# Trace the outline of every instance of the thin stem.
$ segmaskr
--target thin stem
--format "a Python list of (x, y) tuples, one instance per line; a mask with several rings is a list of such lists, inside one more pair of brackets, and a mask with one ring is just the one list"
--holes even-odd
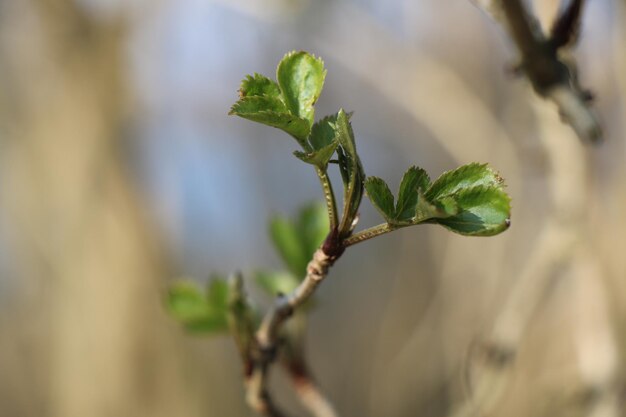
[(283, 323), (294, 311), (308, 300), (318, 286), (324, 279), (327, 275), (329, 269), (336, 259), (329, 256), (322, 249), (318, 249), (314, 254), (312, 259), (307, 266), (307, 274), (304, 279), (296, 289), (290, 294), (278, 298), (276, 304), (272, 310), (270, 310), (263, 320), (256, 334), (257, 341), (262, 348), (272, 348), (275, 344), (277, 340), (277, 334), (279, 329)]
[(253, 353), (252, 368), (246, 378), (246, 387), (248, 404), (255, 410), (263, 415), (270, 417), (280, 417), (284, 415), (274, 405), (267, 388), (268, 371), (276, 356), (278, 344), (278, 335), (283, 324), (292, 314), (310, 298), (318, 286), (326, 277), (329, 269), (344, 250), (330, 251), (335, 255), (328, 255), (321, 247), (314, 254), (307, 267), (307, 273), (300, 285), (291, 293), (278, 298), (275, 305), (264, 318), (255, 335), (255, 352)]
[(393, 226), (387, 223), (374, 226), (366, 229), (356, 233), (343, 240), (343, 246), (348, 247), (353, 245), (396, 230), (404, 226)]
[(334, 193), (330, 179), (325, 171), (319, 168), (316, 168), (317, 174), (320, 180), (324, 194), (325, 199), (330, 222), (330, 231), (337, 227), (338, 222), (338, 218), (336, 205), (336, 201)]
[(307, 317), (305, 313), (301, 311), (295, 315), (286, 328), (284, 350), (282, 357), (282, 364), (291, 379), (295, 391), (300, 401), (314, 417), (337, 417), (338, 415), (330, 401), (320, 389), (311, 373), (305, 357), (304, 341), (307, 324)]
[(292, 379), (295, 390), (298, 395), (301, 402), (311, 413), (315, 417), (337, 417), (338, 415), (332, 404), (330, 402), (319, 388), (315, 382), (307, 372), (301, 373), (290, 371), (290, 376)]
[[(246, 380), (246, 400), (251, 409), (252, 409), (259, 414), (268, 417), (287, 417), (287, 415), (278, 408), (274, 403), (267, 389), (267, 373), (265, 369), (263, 372), (253, 372)], [(269, 364), (265, 364), (264, 366), (266, 369)]]
[(511, 36), (521, 52), (525, 57), (533, 55), (537, 53), (539, 44), (545, 40), (538, 28), (533, 28), (532, 25), (536, 25), (532, 17), (530, 17), (525, 7), (520, 0), (509, 0), (500, 2), (509, 25)]
[(590, 107), (591, 93), (582, 87), (578, 80), (575, 60), (564, 60), (559, 52), (573, 43), (576, 39), (582, 11), (585, 2), (581, 0), (573, 0), (565, 11), (557, 20), (550, 35), (545, 34), (534, 17), (530, 15), (522, 0), (495, 0), (490, 2), (496, 14), (501, 16), (510, 35), (521, 55), (521, 64), (519, 68), (523, 70), (537, 94), (555, 103), (563, 120), (570, 124), (580, 138), (591, 143), (598, 143), (602, 137), (602, 131), (599, 122)]

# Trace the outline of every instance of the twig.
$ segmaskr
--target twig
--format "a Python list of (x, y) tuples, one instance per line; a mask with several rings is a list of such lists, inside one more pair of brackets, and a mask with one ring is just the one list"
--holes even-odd
[(264, 361), (261, 363), (256, 365), (251, 374), (246, 377), (245, 385), (246, 389), (246, 400), (250, 408), (258, 413), (258, 414), (269, 417), (284, 417), (288, 416), (276, 406), (267, 388), (268, 367), (271, 361)]
[(477, 415), (479, 410), (483, 412), (492, 410), (502, 398), (512, 376), (514, 363), (518, 353), (520, 343), (527, 329), (528, 323), (538, 307), (550, 284), (550, 279), (558, 268), (566, 262), (576, 239), (575, 234), (568, 230), (566, 226), (559, 223), (557, 217), (553, 217), (536, 244), (536, 248), (526, 268), (516, 281), (517, 285), (513, 289), (503, 309), (489, 334), (475, 346), (468, 358), (467, 370), (469, 398), (449, 415), (456, 417), (465, 417)]
[(565, 48), (574, 43), (578, 36), (584, 0), (572, 0), (555, 22), (549, 34), (544, 33), (535, 19), (529, 14), (521, 0), (474, 0), (475, 4), (484, 9), (505, 27), (520, 53), (521, 61), (518, 69), (524, 72), (538, 95), (552, 101), (557, 107), (561, 116), (574, 130), (581, 139), (590, 142), (598, 142), (601, 138), (602, 132), (599, 124), (589, 105), (592, 95), (579, 85), (575, 62), (565, 62), (560, 53)]
[(572, 263), (577, 249), (584, 244), (584, 224), (588, 197), (581, 185), (585, 183), (588, 165), (584, 148), (578, 143), (568, 140), (551, 114), (545, 111), (544, 103), (538, 102), (535, 108), (539, 120), (540, 136), (552, 169), (548, 193), (553, 199), (552, 211), (530, 255), (491, 331), (486, 335), (469, 357), (468, 370), (470, 394), (466, 401), (458, 406), (450, 416), (465, 417), (486, 414), (499, 404), (513, 376), (515, 360), (531, 319), (548, 293), (557, 270)]
[(294, 386), (301, 401), (314, 417), (337, 417), (337, 413), (331, 404), (312, 379), (306, 374), (291, 374)]
[(619, 417), (623, 408), (623, 399), (620, 391), (622, 378), (620, 367), (620, 356), (613, 328), (603, 274), (591, 247), (585, 244), (576, 255), (571, 268), (575, 281), (574, 304), (578, 304), (574, 313), (577, 317), (574, 338), (582, 387), (575, 391), (574, 405), (584, 410), (587, 417)]
[(301, 402), (310, 412), (315, 417), (337, 417), (338, 415), (333, 406), (317, 385), (314, 380), (305, 361), (301, 343), (297, 343), (303, 339), (298, 336), (295, 342), (288, 347), (283, 363), (293, 383), (293, 386)]
[(313, 258), (309, 263), (307, 267), (307, 273), (304, 279), (296, 289), (291, 294), (281, 296), (277, 299), (276, 304), (272, 310), (265, 316), (256, 334), (256, 339), (262, 349), (270, 349), (275, 347), (277, 340), (277, 335), (280, 328), (283, 323), (296, 309), (307, 301), (313, 293), (317, 287), (324, 279), (327, 275), (329, 269), (337, 258), (329, 255), (327, 255), (321, 247), (314, 253)]
[[(333, 229), (322, 246), (314, 254), (307, 267), (307, 274), (298, 287), (288, 295), (283, 295), (278, 298), (275, 305), (265, 316), (254, 337), (255, 342), (251, 353), (251, 367), (246, 375), (246, 398), (250, 407), (261, 414), (270, 417), (280, 417), (285, 415), (275, 405), (267, 389), (268, 375), (269, 369), (276, 356), (279, 340), (279, 334), (283, 324), (293, 313), (309, 299), (319, 285), (326, 277), (330, 268), (343, 252), (344, 248), (338, 240), (337, 229)], [(325, 412), (327, 414), (316, 414), (317, 417), (330, 417), (335, 414), (328, 414), (332, 409), (309, 378), (297, 380), (296, 389), (307, 406), (314, 411)]]

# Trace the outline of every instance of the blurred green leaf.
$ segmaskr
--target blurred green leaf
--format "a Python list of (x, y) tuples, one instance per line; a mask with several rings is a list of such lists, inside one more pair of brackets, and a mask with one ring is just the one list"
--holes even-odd
[(309, 260), (306, 254), (300, 238), (299, 231), (295, 225), (288, 218), (278, 215), (272, 218), (270, 222), (270, 234), (275, 247), (289, 270), (295, 275), (300, 275), (303, 270), (305, 270)]
[(510, 198), (502, 189), (494, 186), (487, 186), (481, 185), (471, 188), (462, 190), (455, 194), (453, 197), (458, 207), (458, 213), (452, 216), (434, 220), (438, 223), (459, 234), (475, 236), (489, 236), (497, 234), (507, 229), (510, 223)]
[(282, 101), (276, 98), (256, 96), (249, 96), (241, 99), (232, 106), (229, 114), (239, 116), (246, 119), (264, 124), (281, 129), (292, 136), (304, 147), (306, 146), (306, 139), (310, 130), (310, 126), (308, 121), (297, 116), (290, 114)]
[[(298, 228), (299, 234), (306, 258), (310, 260), (315, 252), (321, 245), (330, 231), (329, 219), (325, 205), (316, 202), (308, 205), (301, 209), (298, 221)], [(306, 273), (306, 267), (301, 273), (300, 278)]]
[(295, 220), (279, 215), (272, 218), (270, 222), (270, 234), (275, 247), (292, 275), (301, 278), (305, 275), (307, 266), (315, 251), (325, 239), (329, 231), (329, 221), (326, 208), (323, 204), (315, 203), (303, 207)]
[(190, 282), (179, 282), (172, 285), (169, 290), (167, 303), (170, 311), (175, 318), (185, 321), (208, 314), (209, 308), (205, 298), (196, 285)]
[(257, 284), (269, 294), (273, 296), (280, 294), (287, 294), (294, 290), (300, 282), (292, 273), (281, 271), (257, 271), (255, 274), (255, 280)]
[(207, 293), (207, 300), (209, 305), (214, 309), (218, 311), (225, 311), (227, 307), (228, 303), (229, 290), (227, 281), (216, 277), (212, 277), (208, 286)]
[[(370, 176), (365, 179), (365, 188), (368, 196), (373, 205), (381, 214), (387, 222), (391, 223), (395, 220), (394, 197), (385, 181), (377, 177)], [(415, 212), (415, 206), (412, 211)]]
[(189, 331), (197, 333), (213, 333), (222, 332), (228, 329), (227, 316), (227, 306), (228, 290), (225, 286), (224, 280), (218, 283), (213, 281), (206, 295), (201, 292), (195, 284), (185, 281), (174, 283), (169, 289), (166, 301), (167, 310), (176, 319)]
[(398, 199), (396, 206), (394, 219), (397, 221), (404, 222), (410, 221), (416, 214), (416, 208), (418, 200), (418, 192), (427, 190), (430, 184), (430, 179), (426, 171), (421, 168), (413, 166), (408, 169), (404, 175), (399, 188)]
[(503, 182), (502, 178), (486, 164), (472, 163), (444, 173), (437, 179), (425, 193), (426, 197), (429, 201), (434, 201), (444, 196), (453, 194), (459, 190), (481, 185), (490, 186), (497, 188), (502, 188)]
[(323, 87), (326, 71), (322, 60), (306, 52), (302, 51), (297, 52), (293, 51), (285, 55), (285, 56), (278, 65), (277, 70), (277, 80), (280, 87), (285, 104), (291, 113), (309, 121), (311, 126), (314, 121), (314, 105), (321, 93)]
[(274, 81), (262, 75), (256, 73), (252, 76), (248, 75), (242, 82), (239, 92), (241, 98), (253, 96), (262, 96), (270, 98), (281, 99), (281, 93), (278, 84)]

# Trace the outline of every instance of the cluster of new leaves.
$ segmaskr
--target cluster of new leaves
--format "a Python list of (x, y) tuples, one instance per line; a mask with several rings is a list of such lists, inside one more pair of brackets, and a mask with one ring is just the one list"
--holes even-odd
[[(215, 276), (209, 280), (210, 284), (204, 293), (192, 281), (181, 281), (174, 284), (169, 289), (166, 301), (166, 306), (171, 315), (192, 333), (203, 334), (219, 333), (227, 331), (230, 325), (237, 323), (253, 323), (258, 321), (261, 314), (248, 305), (239, 282), (235, 281), (229, 284), (223, 277)], [(328, 218), (324, 205), (314, 203), (301, 209), (298, 216), (293, 220), (280, 215), (274, 216), (270, 222), (269, 233), (273, 244), (287, 270), (260, 270), (253, 273), (256, 284), (271, 296), (289, 293), (296, 287), (305, 273), (308, 262), (329, 232)], [(238, 316), (247, 315), (245, 320), (232, 320), (228, 318), (233, 314)], [(250, 334), (249, 328), (244, 331), (233, 330), (240, 334)]]
[(411, 167), (404, 175), (400, 185), (397, 201), (394, 205), (394, 197), (386, 183), (382, 179), (375, 177), (368, 177), (365, 183), (365, 187), (370, 200), (391, 227), (400, 227), (425, 223), (438, 223), (457, 233), (465, 235), (483, 236), (494, 235), (506, 229), (509, 223), (510, 199), (504, 191), (502, 178), (485, 164), (473, 163), (445, 173), (432, 183), (427, 173), (421, 168)]
[(302, 52), (288, 54), (279, 64), (277, 70), (277, 82), (259, 74), (250, 75), (242, 82), (240, 90), (240, 100), (232, 106), (230, 114), (235, 114), (250, 120), (266, 124), (283, 130), (295, 138), (307, 152), (311, 150), (307, 142), (314, 120), (314, 105), (320, 95), (326, 73), (321, 60)]
[(254, 121), (281, 129), (295, 138), (302, 148), (294, 153), (299, 159), (316, 167), (320, 176), (324, 176), (333, 155), (337, 154), (337, 159), (344, 183), (344, 207), (338, 234), (345, 237), (351, 233), (355, 217), (362, 198), (364, 174), (357, 152), (349, 114), (342, 110), (315, 123), (314, 118), (314, 105), (322, 90), (326, 73), (322, 60), (305, 52), (301, 51), (288, 53), (277, 66), (276, 82), (258, 73), (244, 79), (239, 90), (240, 98), (231, 108), (230, 113)]
[(351, 234), (362, 196), (364, 185), (371, 200), (390, 226), (399, 227), (429, 222), (443, 225), (455, 232), (468, 235), (491, 235), (499, 233), (507, 227), (510, 209), (508, 197), (504, 191), (501, 178), (485, 165), (471, 164), (446, 173), (431, 184), (428, 176), (422, 168), (412, 167), (406, 173), (401, 184), (397, 203), (383, 180), (375, 177), (366, 178), (356, 148), (349, 114), (341, 110), (314, 123), (314, 105), (321, 92), (326, 73), (321, 60), (305, 52), (291, 52), (284, 57), (277, 67), (277, 82), (258, 74), (246, 78), (241, 84), (239, 101), (232, 106), (230, 113), (284, 130), (296, 139), (303, 149), (294, 155), (303, 161), (316, 166), (324, 174), (335, 153), (344, 184), (344, 210), (339, 230), (340, 236), (346, 237)]
[[(230, 113), (250, 120), (281, 129), (296, 139), (301, 149), (293, 153), (297, 158), (314, 166), (324, 188), (327, 203), (326, 210), (318, 205), (306, 207), (294, 221), (278, 216), (270, 221), (270, 233), (274, 246), (287, 267), (287, 271), (256, 271), (255, 282), (272, 296), (289, 293), (299, 284), (315, 251), (327, 236), (336, 236), (337, 254), (350, 244), (364, 190), (386, 221), (383, 230), (388, 231), (401, 227), (426, 223), (437, 223), (457, 233), (467, 235), (484, 236), (498, 234), (509, 226), (510, 199), (503, 189), (502, 179), (486, 165), (473, 163), (445, 173), (432, 183), (427, 173), (422, 168), (412, 167), (404, 174), (396, 200), (384, 181), (376, 177), (366, 178), (357, 151), (349, 113), (341, 110), (316, 122), (314, 105), (321, 93), (326, 73), (321, 60), (305, 52), (290, 52), (282, 59), (277, 68), (276, 81), (259, 74), (247, 77), (241, 84), (239, 100), (232, 106)], [(180, 282), (170, 288), (167, 301), (168, 311), (188, 329), (195, 332), (221, 332), (231, 328), (243, 354), (248, 351), (247, 345), (261, 314), (248, 304), (239, 276), (230, 285), (222, 278), (214, 278), (205, 294), (190, 282)], [(343, 182), (343, 210), (340, 221), (336, 216), (334, 195), (327, 171), (330, 162), (338, 164)], [(362, 231), (363, 236), (376, 236)]]

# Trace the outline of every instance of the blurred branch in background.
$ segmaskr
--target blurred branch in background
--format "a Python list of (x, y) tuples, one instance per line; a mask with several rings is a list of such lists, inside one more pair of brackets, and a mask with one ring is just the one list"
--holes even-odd
[[(489, 335), (478, 342), (476, 348), (471, 351), (467, 367), (469, 390), (467, 402), (459, 407), (452, 415), (456, 417), (478, 415), (495, 411), (509, 391), (515, 370), (515, 364), (532, 319), (536, 316), (540, 305), (554, 297), (555, 278), (573, 280), (576, 285), (585, 285), (578, 282), (595, 281), (595, 286), (601, 288), (603, 279), (592, 248), (588, 246), (589, 241), (586, 216), (591, 200), (589, 190), (584, 185), (588, 176), (588, 149), (572, 141), (541, 103), (535, 103), (542, 142), (548, 156), (551, 169), (549, 195), (552, 195), (552, 212), (545, 221), (542, 234), (535, 240), (534, 248), (498, 316)], [(600, 374), (589, 372), (589, 366), (580, 368), (581, 391), (594, 391), (593, 404), (585, 404), (583, 408), (602, 409), (605, 414), (595, 414), (592, 410), (588, 415), (617, 416), (618, 411), (616, 399), (617, 366), (615, 341), (611, 335), (612, 326), (606, 313), (575, 323), (574, 331), (581, 364), (589, 361), (597, 364), (597, 355), (609, 355), (601, 366), (592, 368)], [(572, 294), (581, 298), (583, 303), (597, 304), (601, 310), (607, 311), (606, 298), (602, 291)], [(560, 402), (552, 412), (560, 416), (566, 408)], [(598, 327), (602, 329), (600, 338), (589, 335), (598, 332)], [(589, 267), (577, 267), (581, 261), (588, 263)], [(591, 269), (594, 273), (589, 274), (582, 273)]]
[[(171, 400), (182, 394), (183, 386), (177, 376), (175, 345), (165, 342), (166, 327), (155, 325), (162, 316), (160, 302), (160, 282), (168, 273), (168, 263), (145, 216), (144, 204), (137, 197), (124, 161), (125, 134), (130, 126), (129, 109), (132, 93), (127, 82), (126, 41), (129, 28), (122, 11), (111, 17), (96, 16), (84, 3), (68, 0), (4, 1), (1, 6), (0, 63), (3, 78), (0, 93), (1, 142), (0, 189), (6, 237), (17, 255), (11, 259), (16, 302), (3, 306), (1, 339), (30, 348), (0, 353), (3, 375), (20, 375), (19, 384), (4, 378), (0, 383), (2, 415), (75, 417), (82, 416), (185, 415), (184, 403)], [(30, 393), (25, 399), (19, 393)]]
[(563, 12), (555, 18), (549, 34), (545, 34), (539, 23), (527, 10), (523, 0), (475, 0), (475, 3), (503, 25), (521, 55), (521, 61), (515, 70), (524, 72), (537, 94), (554, 102), (564, 120), (569, 123), (581, 139), (588, 142), (595, 142), (601, 139), (601, 128), (590, 108), (592, 97), (591, 93), (580, 86), (577, 73), (577, 65), (573, 58), (566, 62), (563, 56), (563, 50), (570, 48), (578, 39), (585, 0), (572, 0), (567, 2)]

